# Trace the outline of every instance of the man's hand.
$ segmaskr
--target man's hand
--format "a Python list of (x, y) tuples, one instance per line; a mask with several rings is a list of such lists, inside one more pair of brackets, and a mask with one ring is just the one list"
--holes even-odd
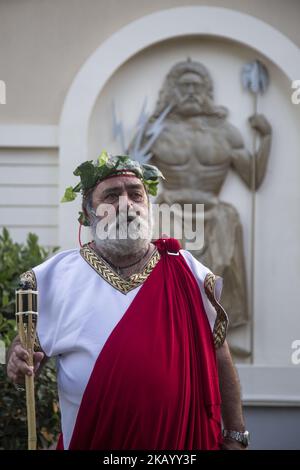
[(13, 383), (23, 385), (24, 383), (25, 375), (31, 376), (32, 374), (37, 372), (40, 367), (41, 363), (45, 356), (43, 352), (34, 352), (33, 357), (34, 367), (29, 367), (28, 362), (29, 356), (27, 351), (22, 347), (19, 337), (17, 336), (14, 340), (8, 353), (7, 372), (8, 377)]
[(239, 442), (232, 439), (226, 438), (224, 438), (221, 450), (246, 450), (246, 447), (244, 446), (240, 443)]

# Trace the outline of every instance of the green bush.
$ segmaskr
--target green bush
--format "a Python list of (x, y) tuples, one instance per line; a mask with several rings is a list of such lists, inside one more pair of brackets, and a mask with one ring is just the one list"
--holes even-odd
[[(20, 274), (33, 268), (57, 251), (57, 247), (51, 250), (47, 250), (38, 244), (38, 237), (34, 234), (30, 233), (25, 244), (14, 243), (9, 234), (8, 230), (4, 228), (0, 240), (0, 338), (8, 348), (12, 340), (17, 335), (15, 317), (15, 291), (18, 285)], [(1, 390), (0, 401), (0, 449), (27, 449), (27, 428), (25, 392), (17, 391), (13, 384), (7, 379), (5, 365), (0, 366), (0, 386)], [(46, 363), (35, 384), (35, 388), (37, 420), (37, 430), (38, 448), (47, 448), (56, 441), (60, 428), (60, 417), (58, 403), (56, 380), (55, 363), (51, 360)]]

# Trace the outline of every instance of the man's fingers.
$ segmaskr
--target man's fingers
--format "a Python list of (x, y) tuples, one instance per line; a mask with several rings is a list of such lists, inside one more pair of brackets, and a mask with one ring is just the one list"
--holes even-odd
[(13, 383), (24, 384), (24, 376), (23, 374), (19, 374), (17, 370), (14, 365), (10, 364), (9, 364), (7, 368), (7, 374), (9, 378)]
[(15, 383), (24, 383), (24, 375), (31, 376), (38, 370), (44, 357), (44, 352), (34, 352), (33, 357), (34, 367), (28, 365), (29, 358), (29, 354), (23, 346), (18, 342), (13, 346), (8, 362), (7, 367), (7, 374), (10, 379)]
[(16, 345), (13, 352), (14, 352), (16, 356), (20, 359), (24, 361), (28, 361), (29, 357), (29, 355), (27, 351), (20, 345)]
[(11, 357), (10, 364), (11, 362), (11, 369), (15, 374), (32, 375), (33, 371), (33, 367), (28, 366), (28, 364), (23, 360), (18, 358), (20, 357), (14, 352)]
[(33, 368), (32, 366), (28, 366), (28, 364), (19, 360), (18, 359), (15, 363), (16, 367), (16, 371), (18, 375), (26, 375), (31, 376), (33, 373)]
[(33, 357), (34, 365), (34, 372), (37, 372), (44, 357), (44, 353), (42, 352), (35, 352)]
[(39, 351), (40, 352), (34, 352), (33, 357), (34, 362), (35, 364), (38, 363), (40, 364), (44, 357), (45, 356), (44, 353)]

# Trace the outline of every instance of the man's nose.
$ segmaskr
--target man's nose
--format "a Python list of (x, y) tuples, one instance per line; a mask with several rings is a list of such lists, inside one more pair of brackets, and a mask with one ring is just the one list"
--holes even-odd
[(125, 202), (127, 206), (128, 209), (133, 207), (134, 202), (130, 197), (127, 192), (124, 196)]
[(121, 210), (126, 210), (127, 212), (132, 208), (133, 208), (134, 201), (131, 199), (127, 193), (123, 193), (121, 197), (119, 199), (117, 211), (119, 212)]

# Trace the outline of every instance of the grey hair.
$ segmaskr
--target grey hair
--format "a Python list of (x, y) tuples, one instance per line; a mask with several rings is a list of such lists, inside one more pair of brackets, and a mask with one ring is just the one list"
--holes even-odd
[(93, 191), (90, 191), (88, 194), (83, 197), (82, 205), (82, 209), (86, 211), (88, 218), (90, 220), (91, 226), (97, 217), (96, 212), (93, 207), (92, 203), (92, 199)]

